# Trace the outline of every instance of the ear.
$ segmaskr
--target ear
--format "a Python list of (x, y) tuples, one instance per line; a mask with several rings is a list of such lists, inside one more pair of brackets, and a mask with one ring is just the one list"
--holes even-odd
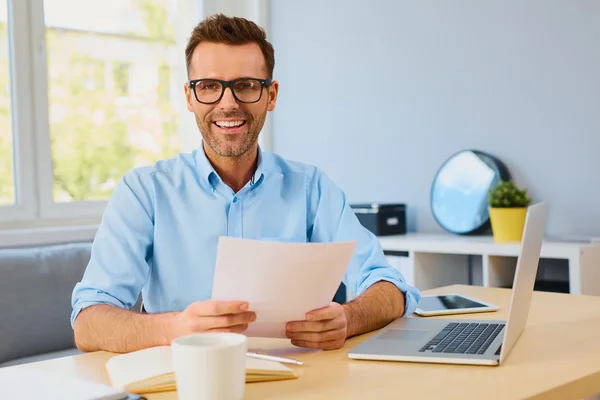
[(191, 89), (187, 81), (184, 85), (184, 92), (186, 99), (187, 108), (190, 112), (194, 112), (192, 103), (193, 99), (193, 94)]
[(271, 85), (268, 89), (268, 97), (269, 95), (267, 109), (268, 111), (272, 111), (275, 109), (277, 98), (279, 86), (279, 84), (277, 81), (273, 81)]

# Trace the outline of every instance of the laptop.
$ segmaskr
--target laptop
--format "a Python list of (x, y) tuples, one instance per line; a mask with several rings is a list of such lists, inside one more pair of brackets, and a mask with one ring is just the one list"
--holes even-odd
[(414, 317), (398, 319), (348, 352), (348, 357), (352, 359), (379, 360), (436, 363), (487, 365), (500, 365), (506, 358), (525, 327), (536, 277), (548, 210), (547, 202), (542, 202), (528, 207), (514, 279), (509, 311), (507, 320), (477, 320), (434, 318), (420, 318)]

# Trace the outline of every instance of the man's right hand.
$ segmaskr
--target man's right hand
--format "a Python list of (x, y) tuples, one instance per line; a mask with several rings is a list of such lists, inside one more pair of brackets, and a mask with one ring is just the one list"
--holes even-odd
[(190, 304), (185, 310), (174, 315), (171, 322), (172, 339), (190, 334), (204, 332), (229, 332), (242, 333), (248, 328), (248, 324), (256, 320), (256, 313), (247, 310), (249, 306), (247, 302), (239, 301), (219, 301), (209, 300)]

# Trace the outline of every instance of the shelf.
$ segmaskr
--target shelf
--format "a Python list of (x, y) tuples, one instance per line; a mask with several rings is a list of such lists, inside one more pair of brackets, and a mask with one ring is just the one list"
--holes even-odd
[[(378, 237), (390, 264), (399, 270), (409, 283), (423, 290), (451, 284), (470, 284), (488, 287), (511, 287), (521, 246), (518, 242), (506, 244), (495, 243), (491, 236), (468, 236), (425, 234), (413, 234)], [(541, 251), (540, 262), (551, 261), (568, 267), (568, 282), (562, 282), (540, 279), (536, 280), (536, 290), (548, 290), (581, 294), (600, 295), (600, 243), (564, 242), (553, 240), (544, 240)]]
[[(379, 240), (384, 250), (397, 251), (416, 251), (453, 254), (484, 254), (504, 256), (518, 256), (520, 248), (520, 243), (495, 243), (492, 236), (464, 236), (445, 234), (431, 234), (409, 233), (404, 235), (380, 236)], [(544, 240), (541, 251), (541, 257), (550, 258), (568, 258), (579, 253), (582, 249), (598, 247), (599, 243), (569, 242), (564, 242), (549, 240)]]

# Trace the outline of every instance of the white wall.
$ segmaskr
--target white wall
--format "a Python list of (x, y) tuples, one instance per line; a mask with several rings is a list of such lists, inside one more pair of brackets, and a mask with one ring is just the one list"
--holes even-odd
[(436, 170), (449, 155), (463, 148), (476, 148), (495, 154), (505, 162), (519, 184), (529, 187), (534, 200), (550, 199), (551, 207), (548, 228), (549, 234), (600, 234), (600, 1), (540, 0), (465, 0), (453, 1), (357, 0), (272, 1), (270, 29), (276, 52), (276, 77), (282, 85), (278, 105), (273, 115), (274, 150), (285, 156), (319, 165), (346, 191), (351, 201), (405, 202), (411, 207), (409, 226), (420, 231), (439, 231), (429, 209), (429, 189)]

